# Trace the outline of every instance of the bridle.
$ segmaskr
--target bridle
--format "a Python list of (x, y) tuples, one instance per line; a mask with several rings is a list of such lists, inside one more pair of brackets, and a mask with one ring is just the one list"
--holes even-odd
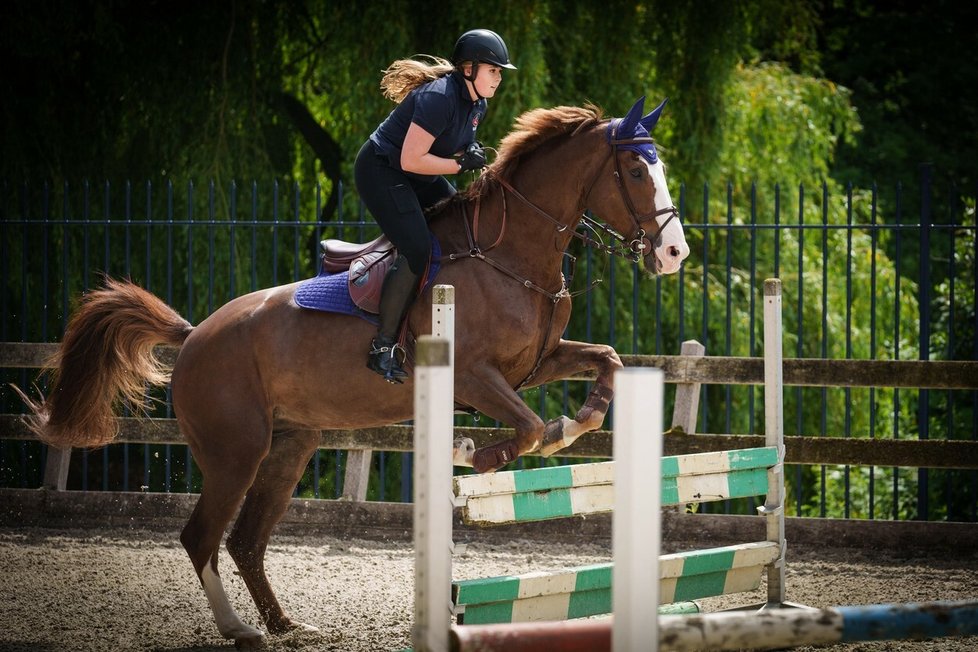
[[(647, 213), (641, 214), (636, 210), (629, 194), (624, 185), (620, 160), (618, 156), (620, 146), (643, 144), (653, 145), (654, 141), (651, 137), (634, 137), (622, 139), (617, 138), (617, 131), (623, 119), (613, 119), (609, 125), (609, 143), (612, 149), (612, 158), (615, 164), (614, 176), (619, 193), (634, 223), (636, 229), (635, 236), (628, 244), (633, 254), (640, 258), (647, 247), (651, 247), (653, 243), (657, 241), (661, 233), (670, 222), (679, 215), (675, 205), (655, 210), (653, 193), (653, 210)], [(643, 225), (650, 220), (654, 221), (656, 228), (654, 234), (649, 237)], [(592, 181), (587, 187), (589, 192), (597, 180), (597, 176), (603, 167), (601, 166)], [(660, 225), (657, 218), (666, 214), (670, 216)]]
[[(618, 156), (621, 147), (639, 144), (653, 144), (653, 139), (649, 137), (616, 138), (621, 119), (613, 119), (609, 125), (608, 134), (611, 155), (615, 165), (614, 176), (619, 193), (635, 227), (634, 236), (629, 238), (584, 214), (580, 220), (593, 229), (602, 231), (618, 244), (609, 245), (575, 230), (570, 235), (597, 249), (638, 263), (672, 219), (679, 216), (677, 208), (672, 206), (656, 210), (653, 202), (653, 211), (641, 214), (637, 211), (623, 182), (621, 163)], [(519, 281), (529, 289), (542, 293), (555, 302), (570, 295), (565, 286), (555, 294), (518, 275), (484, 254), (501, 243), (505, 233), (507, 216), (506, 199), (507, 191), (538, 214), (554, 224), (558, 232), (565, 232), (569, 227), (555, 218), (524, 195), (503, 178), (495, 177), (502, 189), (502, 223), (497, 239), (490, 246), (483, 249), (479, 245), (479, 221), (481, 205), (481, 196), (476, 201), (471, 227), (463, 209), (463, 222), (465, 226), (469, 247), (469, 251), (449, 254), (441, 258), (452, 261), (467, 257), (481, 259), (505, 274)], [(602, 161), (588, 184), (583, 187), (585, 196), (589, 194), (605, 166)], [(649, 236), (643, 225), (651, 219), (656, 227), (653, 234)], [(668, 214), (668, 219), (659, 226), (658, 217)], [(483, 174), (492, 174), (490, 167)]]

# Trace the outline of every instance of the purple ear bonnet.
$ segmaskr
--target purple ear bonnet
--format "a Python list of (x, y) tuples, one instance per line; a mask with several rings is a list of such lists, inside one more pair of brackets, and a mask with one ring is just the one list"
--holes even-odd
[[(624, 118), (612, 120), (609, 126), (608, 136), (610, 140), (626, 140), (636, 138), (649, 138), (651, 131), (655, 126), (666, 103), (667, 99), (646, 116), (642, 117), (642, 113), (644, 106), (645, 96), (639, 98)], [(652, 164), (656, 163), (658, 159), (656, 150), (653, 142), (622, 145), (618, 147), (636, 152)]]

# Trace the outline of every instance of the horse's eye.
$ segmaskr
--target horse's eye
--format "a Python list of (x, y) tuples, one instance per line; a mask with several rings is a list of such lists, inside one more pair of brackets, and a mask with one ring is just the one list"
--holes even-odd
[(630, 170), (630, 173), (632, 177), (637, 179), (642, 177), (642, 169), (637, 167)]

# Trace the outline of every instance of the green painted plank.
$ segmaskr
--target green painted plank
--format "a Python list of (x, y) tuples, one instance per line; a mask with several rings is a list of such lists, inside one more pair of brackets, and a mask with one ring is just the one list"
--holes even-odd
[(581, 567), (577, 571), (575, 589), (577, 591), (583, 591), (592, 590), (598, 588), (611, 588), (613, 566), (612, 562)]
[[(579, 595), (572, 595), (566, 613), (560, 620), (602, 615), (612, 613), (612, 591), (608, 589), (598, 589)], [(467, 606), (465, 612), (457, 616), (458, 624), (470, 625), (511, 623), (518, 612), (517, 601), (501, 604), (479, 605)], [(683, 601), (658, 606), (659, 615), (676, 615), (695, 614), (700, 612), (699, 604), (692, 601)]]
[[(506, 484), (500, 482), (502, 474), (512, 474), (513, 485), (516, 493), (545, 491), (551, 489), (563, 489), (578, 485), (574, 485), (574, 469), (586, 466), (606, 465), (608, 463), (598, 463), (590, 465), (576, 465), (553, 467), (506, 472), (502, 472), (494, 480), (496, 484)], [(772, 447), (743, 449), (726, 451), (726, 466), (731, 470), (745, 470), (759, 468), (767, 468), (776, 464), (778, 460), (777, 448)], [(697, 458), (715, 458), (719, 455), (715, 452), (666, 457), (662, 458), (662, 478), (673, 478), (681, 476), (697, 475), (697, 472), (680, 472), (681, 467), (695, 467)], [(462, 494), (475, 496), (500, 492), (489, 491), (486, 485), (486, 476), (467, 475), (454, 477), (455, 484), (465, 488)], [(713, 472), (725, 472), (726, 469), (720, 469)], [(599, 482), (595, 484), (608, 484), (605, 482)]]
[[(520, 587), (524, 579), (539, 579), (539, 574), (530, 574), (523, 576), (505, 576), (467, 580), (453, 582), (453, 601), (457, 604), (472, 604), (497, 601), (506, 601), (520, 599)], [(723, 575), (734, 566), (740, 546), (729, 546), (719, 548), (689, 551), (676, 554), (682, 558), (683, 564), (681, 574), (677, 581), (686, 578), (719, 574)], [(601, 563), (581, 567), (554, 571), (552, 576), (575, 574), (575, 592), (583, 592), (612, 587), (613, 563)]]
[(551, 519), (549, 518), (568, 517), (574, 515), (569, 488), (546, 491), (537, 491), (512, 495), (515, 519), (517, 522)]
[(610, 613), (612, 610), (612, 590), (608, 588), (571, 593), (568, 608), (567, 618), (570, 619)]
[(514, 472), (514, 483), (517, 492), (532, 492), (550, 489), (568, 488), (573, 486), (573, 478), (571, 466), (558, 466), (541, 468)]
[(464, 613), (457, 616), (457, 623), (469, 625), (480, 624), (509, 623), (513, 621), (513, 611), (514, 603), (511, 601), (507, 602), (500, 602), (467, 606)]
[(687, 601), (707, 597), (723, 595), (727, 571), (716, 572), (677, 578), (675, 593), (673, 597), (674, 601)]
[(678, 456), (661, 457), (661, 473), (664, 478), (674, 477), (679, 475), (679, 460)]
[(727, 550), (716, 550), (694, 551), (684, 558), (683, 569), (681, 577), (705, 574), (721, 571), (725, 571), (733, 567), (735, 555), (735, 550), (731, 549)]
[(765, 447), (767, 448), (745, 449), (733, 450), (729, 451), (728, 458), (729, 465), (731, 470), (736, 470), (765, 467), (766, 468), (774, 466), (778, 463), (778, 450), (774, 447)]
[(755, 496), (767, 493), (768, 485), (767, 470), (763, 468), (745, 471), (731, 472), (728, 476), (728, 485), (730, 493), (730, 497), (744, 497)]
[(458, 604), (473, 604), (516, 600), (519, 596), (520, 578), (516, 576), (503, 576), (453, 582), (453, 603)]
[(679, 503), (679, 499), (678, 480), (674, 477), (670, 477), (666, 478), (663, 478), (660, 491), (660, 500), (662, 505), (675, 505)]

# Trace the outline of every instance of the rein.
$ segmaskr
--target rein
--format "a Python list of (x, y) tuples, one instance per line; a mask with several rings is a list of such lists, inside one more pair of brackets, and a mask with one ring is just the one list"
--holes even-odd
[[(600, 230), (616, 241), (616, 245), (607, 245), (573, 229), (569, 235), (606, 253), (628, 259), (636, 264), (641, 260), (647, 247), (651, 246), (671, 220), (679, 215), (675, 206), (654, 210), (645, 214), (638, 214), (622, 181), (621, 166), (618, 156), (620, 146), (654, 142), (649, 136), (618, 140), (615, 136), (619, 122), (615, 121), (609, 124), (611, 152), (615, 165), (614, 175), (619, 193), (636, 228), (635, 237), (629, 240), (609, 227), (583, 214), (578, 221), (582, 221), (593, 229)], [(554, 224), (558, 233), (564, 233), (570, 226), (559, 221), (524, 195), (503, 178), (495, 177), (502, 189), (502, 220), (499, 234), (493, 244), (483, 250), (479, 245), (479, 218), (481, 210), (481, 197), (477, 197), (471, 226), (464, 203), (461, 207), (469, 251), (449, 254), (440, 259), (454, 261), (467, 257), (482, 260), (497, 270), (519, 282), (525, 287), (546, 296), (552, 303), (550, 323), (555, 319), (558, 301), (574, 296), (568, 289), (562, 274), (561, 287), (557, 292), (552, 292), (536, 284), (484, 254), (501, 244), (505, 234), (507, 217), (506, 192), (510, 193), (540, 216)], [(517, 390), (525, 387), (536, 374), (542, 363), (548, 341), (545, 337), (534, 367), (526, 378), (517, 386)], [(643, 224), (650, 220), (656, 221), (657, 230), (649, 238)], [(603, 168), (601, 164), (584, 192), (590, 192)], [(666, 214), (670, 215), (665, 223), (659, 226), (656, 218)], [(598, 281), (591, 286), (575, 294), (589, 291)]]

